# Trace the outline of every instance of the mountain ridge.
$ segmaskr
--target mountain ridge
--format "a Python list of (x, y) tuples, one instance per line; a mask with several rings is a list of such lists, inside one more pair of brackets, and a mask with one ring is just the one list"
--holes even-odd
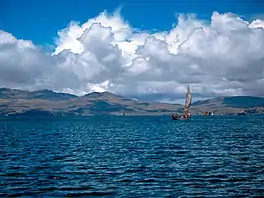
[[(82, 96), (78, 96), (71, 94), (55, 92), (47, 89), (34, 91), (27, 91), (18, 89), (0, 88), (0, 115), (18, 115), (29, 114), (29, 115), (41, 113), (55, 115), (74, 115), (79, 116), (102, 115), (124, 115), (122, 114), (131, 115), (168, 115), (174, 113), (182, 113), (185, 107), (181, 104), (176, 104), (156, 102), (149, 102), (131, 99), (109, 92), (94, 92), (86, 94)], [(225, 97), (224, 96), (215, 98), (194, 102), (191, 107), (192, 114), (202, 114), (206, 111), (210, 111), (220, 115), (227, 114), (236, 114), (240, 112), (254, 108), (256, 108), (261, 112), (263, 111), (264, 103), (264, 97), (244, 96), (231, 96)]]

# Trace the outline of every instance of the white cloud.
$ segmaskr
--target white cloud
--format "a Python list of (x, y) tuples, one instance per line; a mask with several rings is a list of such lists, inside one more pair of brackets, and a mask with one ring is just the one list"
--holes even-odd
[(49, 56), (45, 54), (34, 46), (31, 41), (19, 40), (14, 37), (10, 34), (4, 31), (0, 31), (0, 85), (2, 86), (11, 87), (22, 88), (28, 85), (32, 85), (32, 86), (36, 85), (37, 81), (41, 81), (47, 76), (49, 76), (49, 72), (52, 70), (51, 65), (53, 61)]
[(71, 22), (65, 29), (58, 31), (58, 36), (54, 53), (50, 55), (44, 53), (30, 41), (19, 40), (7, 32), (0, 31), (0, 86), (33, 89), (46, 88), (81, 95), (93, 91), (108, 91), (133, 97), (142, 97), (166, 101), (184, 97), (186, 84), (190, 84), (192, 92), (200, 98), (224, 95), (264, 95), (263, 89), (264, 83), (264, 21), (257, 19), (251, 22), (245, 21), (233, 14), (229, 13), (221, 14), (214, 12), (210, 21), (203, 21), (198, 19), (193, 15), (178, 15), (178, 24), (168, 32), (162, 31), (150, 32), (136, 30), (116, 12), (111, 15), (104, 11), (97, 17), (93, 18), (82, 24)]

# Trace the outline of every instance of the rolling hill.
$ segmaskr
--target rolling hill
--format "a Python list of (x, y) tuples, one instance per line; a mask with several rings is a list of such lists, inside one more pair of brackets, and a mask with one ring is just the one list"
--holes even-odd
[(192, 108), (195, 109), (199, 109), (205, 111), (209, 111), (217, 113), (215, 114), (235, 113), (250, 109), (255, 109), (253, 108), (259, 109), (263, 109), (264, 105), (264, 99), (263, 97), (243, 96), (230, 96), (228, 97), (219, 97), (211, 99), (200, 101), (195, 102), (192, 104)]
[(4, 89), (0, 89), (0, 114), (17, 114), (30, 115), (39, 113), (43, 114), (48, 112), (57, 115), (81, 115), (85, 116), (90, 115), (96, 115), (113, 114), (117, 115), (121, 114), (134, 115), (146, 115), (169, 114), (181, 111), (184, 107), (179, 104), (169, 104), (154, 102), (150, 103), (146, 102), (142, 102), (130, 99), (108, 92), (99, 93), (95, 92), (79, 97), (74, 95), (59, 93), (47, 90), (42, 90), (33, 92), (3, 88)]
[(30, 92), (28, 91), (20, 90), (16, 89), (0, 88), (0, 98), (5, 99), (26, 99), (30, 100), (41, 99), (54, 101), (67, 100), (72, 98), (76, 98), (77, 96), (71, 94), (61, 93), (57, 93), (53, 91), (49, 90), (42, 90)]
[[(71, 94), (57, 93), (50, 90), (45, 90), (33, 91), (33, 92), (15, 89), (1, 88), (0, 91), (0, 115), (54, 115), (74, 115), (81, 116), (113, 114), (116, 115), (163, 115), (161, 114), (170, 115), (173, 113), (183, 113), (184, 106), (180, 104), (173, 104), (154, 102), (144, 102), (131, 99), (108, 92), (99, 93), (97, 92), (90, 93), (80, 97)], [(194, 102), (192, 105), (191, 110), (193, 114), (201, 114), (205, 111), (210, 111), (216, 114), (237, 113), (248, 109), (264, 107), (264, 98), (247, 96), (237, 96), (235, 97), (220, 97), (202, 101)]]

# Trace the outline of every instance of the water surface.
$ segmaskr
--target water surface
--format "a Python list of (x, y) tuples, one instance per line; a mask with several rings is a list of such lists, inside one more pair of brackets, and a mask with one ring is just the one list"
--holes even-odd
[(188, 121), (173, 121), (168, 117), (92, 117), (79, 119), (54, 118), (46, 119), (0, 120), (0, 197), (7, 196), (26, 196), (33, 197), (40, 196), (61, 197), (65, 196), (104, 197), (236, 197), (264, 196), (264, 124), (263, 117), (196, 117)]

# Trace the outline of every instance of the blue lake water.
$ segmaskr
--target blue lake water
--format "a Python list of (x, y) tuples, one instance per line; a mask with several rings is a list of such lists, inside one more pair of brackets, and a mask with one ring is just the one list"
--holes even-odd
[(218, 197), (243, 197), (264, 196), (264, 117), (194, 117), (188, 121), (172, 121), (169, 117), (116, 117), (94, 117), (78, 119), (58, 118), (12, 120), (4, 119), (0, 120), (0, 197), (8, 196), (49, 197), (77, 196), (92, 197)]

